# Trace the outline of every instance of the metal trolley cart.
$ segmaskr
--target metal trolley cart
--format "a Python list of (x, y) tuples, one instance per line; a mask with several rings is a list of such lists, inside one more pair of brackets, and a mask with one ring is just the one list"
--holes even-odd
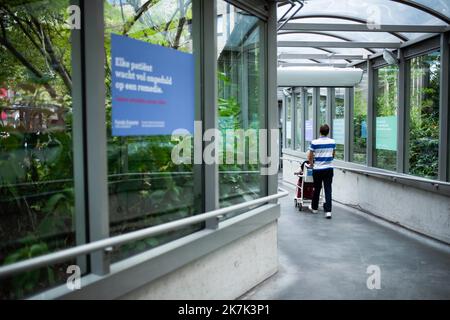
[[(311, 204), (314, 192), (314, 188), (313, 171), (309, 166), (307, 161), (302, 163), (299, 172), (294, 173), (298, 178), (295, 195), (294, 202), (299, 211), (303, 211), (303, 206), (307, 204)], [(322, 189), (321, 196), (319, 202), (319, 206), (323, 205), (323, 187)]]

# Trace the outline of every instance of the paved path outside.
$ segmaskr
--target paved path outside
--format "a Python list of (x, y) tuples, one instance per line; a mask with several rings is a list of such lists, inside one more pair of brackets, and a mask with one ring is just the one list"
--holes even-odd
[[(293, 194), (280, 200), (281, 210), (278, 233), (279, 259), (279, 272), (243, 296), (243, 299), (397, 299), (450, 299), (450, 250), (444, 250), (377, 223), (342, 206), (335, 205), (333, 209), (333, 220), (325, 220), (323, 210), (314, 215), (307, 210), (300, 212), (294, 207)], [(381, 290), (369, 290), (366, 283), (369, 276), (366, 269), (371, 265), (378, 265), (381, 271)]]

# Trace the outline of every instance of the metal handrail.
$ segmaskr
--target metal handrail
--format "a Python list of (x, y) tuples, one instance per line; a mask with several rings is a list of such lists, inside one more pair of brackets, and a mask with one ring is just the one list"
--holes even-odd
[[(132, 173), (111, 174), (107, 175), (108, 179), (111, 178), (129, 177), (138, 176), (176, 176), (192, 175), (194, 172), (140, 172), (136, 173), (130, 172)], [(31, 181), (30, 182), (13, 184), (8, 184), (0, 185), (0, 187), (4, 188), (9, 187), (17, 187), (35, 185), (54, 184), (58, 183), (73, 182), (75, 179), (60, 179), (58, 180)], [(237, 174), (235, 173), (243, 174), (247, 174), (260, 173), (260, 171), (242, 171), (236, 170), (238, 171), (219, 171), (219, 174), (232, 174), (230, 173)]]
[[(380, 172), (382, 171), (366, 170), (333, 165), (333, 167), (340, 170), (358, 173), (366, 175), (375, 176), (380, 176), (392, 179), (394, 182), (397, 179), (401, 179), (410, 181), (414, 182), (418, 182), (430, 184), (434, 187), (443, 186), (450, 187), (450, 183), (442, 181), (434, 180), (423, 178), (406, 175), (407, 174), (390, 173)], [(281, 160), (284, 160), (294, 162), (302, 163), (303, 161), (295, 159), (291, 159), (282, 157)]]
[(287, 196), (290, 192), (280, 189), (279, 193), (228, 207), (215, 210), (209, 212), (159, 225), (100, 240), (55, 252), (8, 265), (0, 267), (0, 278), (11, 276), (23, 272), (65, 261), (78, 256), (105, 249), (125, 244), (129, 242), (138, 240), (170, 231), (218, 217), (228, 213), (275, 200)]

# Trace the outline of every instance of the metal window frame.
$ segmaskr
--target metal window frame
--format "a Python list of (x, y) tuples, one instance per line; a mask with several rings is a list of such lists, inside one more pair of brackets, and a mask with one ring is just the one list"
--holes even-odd
[[(105, 60), (104, 41), (104, 1), (71, 0), (71, 4), (80, 5), (82, 26), (81, 30), (71, 32), (74, 87), (73, 94), (74, 124), (74, 167), (75, 173), (77, 245), (109, 238), (109, 218), (107, 177), (107, 138), (105, 106), (105, 88), (104, 84), (105, 72), (103, 64)], [(193, 0), (193, 14), (199, 14), (198, 24), (194, 23), (193, 29), (200, 32), (200, 41), (196, 47), (196, 62), (202, 69), (196, 68), (196, 80), (201, 88), (196, 93), (197, 102), (195, 120), (203, 120), (203, 130), (208, 127), (215, 127), (217, 123), (217, 79), (216, 32), (210, 32), (216, 30), (216, 1), (204, 0)], [(219, 226), (216, 218), (206, 221), (206, 228), (202, 230), (164, 245), (167, 250), (168, 257), (156, 257), (166, 261), (164, 265), (173, 264), (174, 254), (173, 245), (178, 242), (191, 245), (194, 240), (205, 246), (210, 247), (210, 252), (271, 222), (276, 221), (279, 215), (279, 205), (268, 204), (223, 222), (224, 226), (230, 227), (233, 231), (227, 235), (227, 240), (216, 233)], [(100, 250), (76, 259), (83, 266), (83, 272), (89, 273), (81, 279), (97, 283), (100, 278), (102, 283), (111, 286), (115, 275), (110, 271), (125, 266), (121, 271), (135, 288), (143, 284), (143, 279), (137, 279), (133, 273), (142, 256), (155, 258), (155, 252), (163, 250), (157, 249), (111, 264), (107, 251)], [(262, 44), (265, 50), (262, 54), (262, 60), (267, 71), (262, 76), (264, 83), (264, 91), (271, 91), (275, 93), (265, 93), (263, 101), (267, 115), (264, 122), (268, 128), (278, 128), (277, 113), (271, 103), (276, 103), (276, 32), (269, 32), (269, 25), (276, 25), (276, 4), (270, 4), (270, 20), (262, 19), (264, 26)], [(218, 208), (218, 165), (207, 167), (194, 166), (194, 183), (202, 183), (202, 188), (197, 188), (197, 197), (202, 197), (201, 212), (210, 211)], [(62, 294), (61, 288), (66, 289), (64, 285), (59, 288), (48, 290), (36, 296), (43, 298), (55, 298), (79, 296), (80, 292)], [(264, 179), (262, 194), (277, 194), (277, 174)], [(191, 250), (176, 260), (176, 265), (181, 266), (200, 257), (205, 251), (195, 255)], [(113, 284), (110, 295), (124, 291)], [(267, 140), (270, 150), (278, 152), (278, 146), (272, 146)], [(158, 270), (159, 275), (166, 274), (170, 268)], [(157, 263), (153, 268), (162, 266)], [(207, 246), (205, 240), (212, 244)], [(147, 266), (153, 261), (148, 260)], [(253, 15), (255, 10), (249, 10)], [(202, 237), (208, 234), (208, 239)]]
[[(334, 14), (307, 14), (305, 15), (301, 15), (296, 17), (292, 17), (289, 21), (297, 21), (302, 19), (317, 18), (324, 18), (342, 20), (355, 22), (366, 26), (370, 23), (367, 20), (351, 16), (340, 15)], [(388, 32), (402, 41), (408, 41), (409, 39), (403, 35), (399, 33), (393, 32)]]
[[(400, 105), (400, 99), (402, 94), (404, 94), (404, 90), (400, 90), (400, 80), (401, 76), (404, 80), (404, 74), (401, 69), (402, 63), (398, 64), (397, 87), (397, 139), (396, 162), (396, 169), (392, 171), (382, 168), (376, 166), (377, 162), (376, 143), (376, 101), (377, 96), (375, 88), (378, 88), (378, 73), (380, 69), (390, 66), (383, 59), (382, 57), (377, 57), (373, 67), (374, 71), (373, 90), (374, 88), (373, 97), (373, 118), (372, 122), (373, 130), (373, 146), (372, 150), (373, 154), (373, 167), (393, 172), (403, 173), (404, 152), (400, 152), (401, 150), (399, 148), (403, 149), (403, 140), (400, 140), (399, 134), (405, 130), (404, 125), (404, 105), (403, 100), (403, 106)], [(401, 55), (398, 51), (394, 53)], [(401, 136), (404, 136), (403, 132)]]
[(377, 28), (369, 28), (367, 24), (361, 23), (348, 24), (342, 23), (343, 24), (331, 23), (298, 23), (292, 22), (284, 25), (280, 30), (301, 31), (327, 31), (350, 32), (364, 32), (387, 33), (391, 32), (400, 33), (440, 33), (448, 30), (448, 26), (432, 25), (397, 25), (385, 24), (377, 26)]
[(283, 92), (282, 103), (282, 109), (283, 115), (282, 130), (283, 134), (282, 141), (283, 141), (282, 145), (283, 149), (286, 148), (288, 148), (287, 143), (287, 124), (287, 98)]
[[(88, 242), (99, 240), (109, 237), (109, 215), (107, 177), (107, 149), (105, 99), (105, 87), (104, 83), (105, 75), (104, 63), (105, 59), (104, 42), (104, 5), (103, 1), (93, 1), (81, 0), (80, 5), (82, 19), (80, 52), (81, 60), (81, 65), (83, 113), (84, 161), (85, 179), (85, 195), (87, 216)], [(104, 251), (90, 253), (90, 273), (97, 275), (108, 274), (110, 262), (108, 256)]]
[(352, 41), (278, 41), (278, 47), (305, 47), (334, 48), (359, 48), (363, 49), (376, 48), (384, 48), (397, 49), (401, 47), (401, 42), (374, 42)]
[(297, 135), (296, 137), (297, 129), (296, 127), (297, 123), (297, 96), (295, 88), (293, 88), (292, 93), (291, 104), (292, 102), (291, 111), (291, 121), (292, 119), (291, 126), (291, 134), (293, 134), (292, 139), (292, 149), (295, 150), (297, 146)]
[(406, 60), (404, 56), (404, 52), (401, 48), (399, 51), (399, 63), (398, 86), (397, 105), (398, 103), (397, 120), (397, 160), (396, 171), (399, 173), (405, 173), (407, 166), (407, 155), (409, 147), (406, 142), (407, 142), (406, 137), (408, 136), (407, 131), (408, 127), (409, 109), (407, 102), (407, 81), (408, 77), (407, 64)]
[(317, 139), (319, 136), (319, 128), (320, 126), (319, 121), (320, 115), (319, 117), (320, 107), (320, 88), (314, 86), (313, 91), (313, 139)]
[[(327, 123), (331, 126), (333, 119), (333, 110), (332, 112), (333, 106), (333, 102), (335, 97), (335, 93), (334, 88), (327, 88), (327, 116), (326, 114)], [(331, 133), (330, 131), (330, 137), (332, 137)]]
[[(85, 144), (84, 129), (83, 131), (85, 108), (82, 81), (82, 59), (83, 53), (81, 48), (83, 40), (82, 35), (82, 30), (75, 29), (71, 31), (71, 42), (72, 48), (71, 52), (72, 74), (72, 110), (73, 114), (72, 129), (73, 162), (74, 168), (73, 174), (74, 178), (75, 206), (75, 223), (76, 245), (81, 245), (87, 242), (88, 229), (87, 204), (85, 197), (85, 185), (86, 181), (85, 162), (85, 152), (84, 148)], [(79, 256), (76, 260), (77, 265), (81, 268), (82, 273), (88, 272), (88, 256)], [(81, 7), (80, 0), (72, 0), (69, 4)]]
[[(194, 163), (193, 167), (194, 189), (194, 206), (197, 212), (205, 212), (205, 200), (203, 196), (206, 188), (205, 185), (205, 172), (203, 162), (203, 156), (204, 144), (203, 139), (204, 125), (203, 121), (204, 105), (202, 104), (203, 98), (203, 85), (197, 85), (195, 88), (195, 121), (198, 121), (202, 123), (201, 127), (195, 127), (194, 132), (194, 139), (201, 141), (201, 147), (200, 154), (195, 153), (197, 148), (194, 148)], [(195, 63), (195, 81), (197, 84), (201, 84), (204, 76), (203, 73), (204, 59), (203, 55), (202, 30), (203, 22), (202, 24), (203, 8), (202, 3), (196, 0), (192, 1), (192, 16), (193, 14), (192, 25), (193, 48)]]
[[(304, 146), (303, 151), (307, 152), (309, 148), (309, 145), (307, 145), (306, 134), (306, 121), (311, 117), (312, 122), (313, 134), (313, 140), (315, 137), (314, 127), (315, 115), (315, 88), (313, 87), (303, 87), (304, 97), (303, 120), (304, 118), (303, 125), (303, 138)], [(310, 116), (309, 114), (308, 96), (311, 89), (312, 91), (312, 97), (311, 95), (312, 103), (312, 113)]]
[(439, 179), (442, 181), (446, 181), (450, 182), (450, 145), (450, 109), (449, 105), (450, 93), (449, 95), (450, 87), (450, 31), (441, 35), (440, 41), (441, 59), (440, 107), (440, 122), (439, 165)]
[[(354, 152), (355, 138), (354, 119), (354, 115), (355, 95), (355, 91), (354, 87), (352, 91), (350, 94), (350, 107), (348, 111), (349, 117), (349, 131), (350, 129), (349, 136), (349, 162), (355, 163), (354, 162)], [(354, 66), (363, 70), (363, 76), (364, 78), (364, 73), (367, 74), (367, 62), (363, 63), (361, 63)], [(366, 166), (367, 164), (367, 145), (366, 147)], [(369, 85), (370, 87), (369, 81), (367, 83), (369, 88)], [(367, 102), (369, 98), (367, 94)], [(367, 122), (367, 115), (366, 117), (366, 124)], [(365, 111), (368, 112), (368, 110)]]
[[(196, 0), (192, 2), (196, 8), (200, 25), (199, 36), (200, 40), (198, 44), (201, 46), (200, 52), (201, 78), (201, 99), (200, 103), (202, 112), (203, 128), (202, 133), (209, 129), (217, 129), (218, 119), (217, 100), (218, 96), (217, 89), (217, 35), (217, 24), (216, 20), (217, 16), (217, 10), (216, 1), (200, 0)], [(202, 163), (203, 173), (203, 180), (204, 187), (203, 191), (204, 211), (207, 212), (219, 208), (219, 172), (218, 165), (216, 162), (211, 164)], [(210, 219), (205, 222), (205, 227), (213, 229), (218, 228), (218, 223), (217, 219)], [(216, 151), (218, 146), (218, 141), (215, 140), (208, 143), (204, 143), (202, 151), (210, 144), (216, 144)]]
[(303, 87), (301, 89), (301, 95), (302, 101), (300, 102), (304, 105), (302, 105), (302, 110), (301, 114), (302, 118), (301, 122), (302, 138), (302, 150), (306, 152), (308, 148), (308, 146), (306, 144), (306, 128), (305, 123), (306, 119), (307, 97), (307, 88)]
[[(448, 26), (425, 26), (431, 31), (440, 33), (440, 35), (432, 34), (427, 34), (416, 39), (399, 44), (370, 42), (349, 42), (279, 41), (278, 45), (292, 47), (301, 46), (317, 48), (321, 46), (351, 48), (359, 46), (378, 47), (397, 49), (393, 51), (400, 56), (400, 61), (398, 75), (398, 108), (397, 167), (396, 172), (407, 173), (409, 164), (408, 152), (409, 126), (409, 87), (408, 80), (409, 76), (408, 63), (410, 59), (437, 50), (441, 50), (441, 79), (440, 102), (440, 134), (439, 157), (439, 181), (450, 181), (450, 123), (449, 114), (450, 70), (450, 32)], [(368, 77), (368, 102), (367, 119), (368, 129), (366, 166), (376, 168), (376, 135), (375, 131), (376, 125), (376, 106), (377, 70), (387, 65), (383, 58), (381, 52), (368, 57), (366, 61)], [(352, 127), (353, 123), (351, 115), (354, 102), (350, 95), (346, 95), (351, 101), (350, 106), (346, 103), (348, 112), (346, 118), (346, 138), (345, 153), (347, 161), (352, 161), (353, 133)], [(281, 30), (314, 31), (331, 31), (332, 24), (325, 26), (318, 24), (289, 22)], [(351, 17), (323, 15), (300, 15), (290, 20), (294, 21), (314, 17), (324, 17), (356, 21)], [(377, 30), (377, 32), (390, 32), (397, 36), (394, 31), (404, 28), (412, 30), (420, 26), (399, 26), (387, 25), (384, 30)], [(279, 58), (288, 59), (313, 58), (321, 55), (303, 54), (282, 54)], [(330, 111), (329, 118), (331, 124), (333, 117), (335, 98), (329, 96), (334, 93), (334, 88), (329, 88), (328, 97)], [(361, 25), (335, 25), (337, 27), (358, 32), (364, 31)], [(362, 61), (349, 64), (355, 66), (361, 65)], [(423, 11), (414, 3), (413, 7)], [(321, 28), (312, 30), (314, 26)], [(405, 1), (396, 1), (405, 4)], [(359, 58), (355, 57), (345, 56), (351, 58)], [(444, 18), (450, 21), (449, 17)], [(442, 20), (442, 16), (438, 17)]]
[[(266, 88), (266, 102), (267, 124), (266, 128), (270, 130), (270, 132), (275, 129), (279, 132), (279, 123), (277, 91), (277, 54), (278, 54), (276, 45), (277, 35), (277, 3), (273, 2), (268, 5), (268, 19), (265, 25), (264, 31), (265, 40), (264, 44), (266, 51), (265, 62), (267, 79)], [(267, 190), (266, 195), (271, 195), (276, 193), (278, 188), (278, 174), (267, 176), (266, 182), (267, 186)], [(280, 145), (272, 145), (270, 136), (268, 135), (267, 148), (268, 152), (272, 155), (276, 154), (277, 161), (279, 161), (280, 153)], [(279, 164), (277, 166), (279, 169)]]
[(295, 105), (295, 95), (294, 88), (292, 88), (291, 93), (290, 105), (291, 117), (291, 144), (290, 148), (293, 149), (295, 149), (295, 130), (296, 132), (295, 123), (296, 114)]
[(374, 167), (375, 161), (375, 154), (374, 152), (376, 144), (375, 137), (375, 123), (376, 119), (375, 102), (375, 89), (377, 86), (377, 72), (374, 67), (373, 60), (367, 60), (368, 84), (368, 100), (367, 123), (367, 167)]
[(231, 4), (240, 9), (252, 14), (262, 20), (266, 22), (270, 21), (271, 16), (271, 12), (273, 15), (273, 9), (272, 4), (268, 5), (265, 2), (264, 5), (261, 5), (262, 1), (254, 0), (223, 0)]
[(353, 99), (354, 88), (345, 88), (344, 109), (344, 161), (351, 162), (352, 152), (352, 141), (353, 133), (352, 128), (353, 118), (353, 114), (351, 106), (354, 106)]

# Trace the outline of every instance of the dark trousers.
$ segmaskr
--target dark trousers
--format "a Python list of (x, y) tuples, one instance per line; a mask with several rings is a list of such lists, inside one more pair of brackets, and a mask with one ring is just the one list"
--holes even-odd
[(313, 170), (314, 188), (314, 193), (311, 206), (313, 210), (318, 210), (320, 195), (323, 182), (325, 194), (324, 212), (331, 212), (332, 208), (332, 182), (334, 173), (332, 167), (331, 169), (317, 170)]

